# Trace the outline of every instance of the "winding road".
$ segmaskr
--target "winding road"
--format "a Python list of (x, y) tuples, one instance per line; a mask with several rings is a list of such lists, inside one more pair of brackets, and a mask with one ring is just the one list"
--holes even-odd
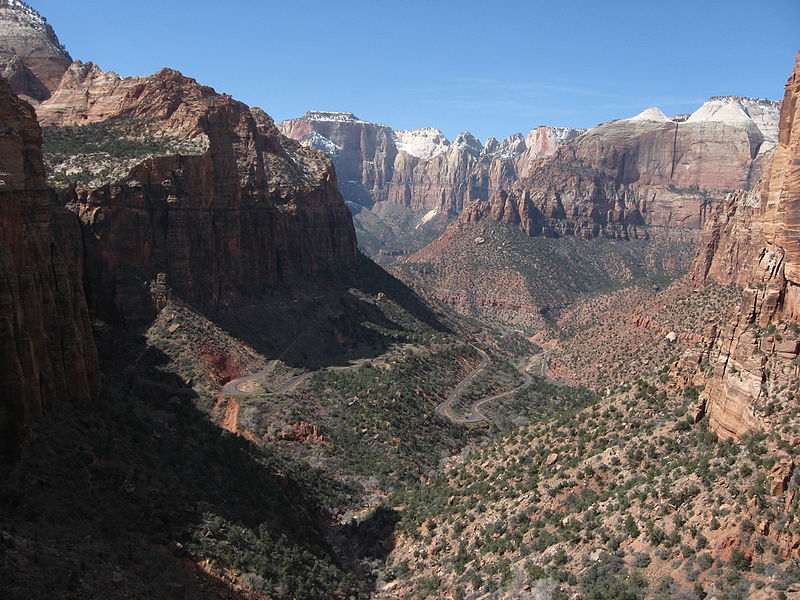
[[(242, 390), (239, 386), (245, 383), (260, 380), (267, 376), (290, 348), (305, 331), (306, 326), (295, 334), (284, 346), (276, 358), (269, 361), (264, 368), (250, 375), (234, 379), (223, 385), (221, 393), (227, 395), (239, 396), (260, 397), (288, 393), (293, 391), (304, 381), (314, 375), (316, 371), (311, 371), (294, 376), (272, 392), (251, 392)], [(364, 359), (356, 361), (350, 365), (344, 366), (330, 367), (331, 370), (340, 370), (367, 365), (378, 366), (386, 364), (386, 358), (379, 358), (375, 359)]]
[[(443, 402), (436, 407), (436, 412), (457, 424), (470, 424), (485, 421), (491, 421), (491, 419), (481, 412), (480, 408), (486, 404), (508, 396), (531, 384), (533, 380), (528, 371), (522, 368), (518, 368), (518, 372), (523, 376), (523, 383), (509, 390), (477, 401), (468, 406), (463, 417), (454, 415), (451, 410), (453, 404), (463, 392), (467, 385), (473, 381), (488, 364), (489, 358), (485, 352), (475, 347), (482, 357), (480, 364), (451, 391)], [(548, 352), (552, 353), (552, 349), (541, 354), (542, 362), (542, 376), (546, 376)]]
[[(264, 368), (250, 375), (231, 380), (222, 387), (221, 392), (227, 395), (241, 395), (245, 396), (264, 395), (269, 394), (255, 394), (251, 392), (244, 391), (239, 388), (240, 385), (249, 382), (258, 380), (266, 377), (289, 349), (305, 331), (307, 327), (303, 327), (285, 344), (276, 358), (269, 361)], [(311, 374), (303, 374), (305, 375), (293, 378), (288, 382), (281, 389), (296, 379), (302, 377), (306, 377)], [(299, 381), (293, 384), (297, 385)]]
[[(509, 390), (477, 401), (468, 406), (463, 417), (453, 414), (452, 407), (465, 390), (489, 364), (489, 356), (485, 351), (473, 345), (481, 358), (479, 364), (450, 391), (444, 401), (435, 407), (436, 412), (456, 424), (470, 424), (492, 420), (479, 410), (486, 404), (511, 395), (532, 383), (532, 377), (526, 369), (518, 367), (518, 371), (523, 377), (523, 383)], [(267, 396), (292, 392), (304, 381), (314, 375), (313, 371), (294, 376), (272, 392), (256, 393), (241, 390), (239, 386), (245, 383), (259, 380), (267, 376), (283, 356), (304, 332), (307, 328), (303, 327), (286, 344), (275, 359), (269, 361), (264, 368), (250, 375), (231, 380), (222, 387), (221, 393), (236, 396)], [(363, 360), (348, 366), (331, 367), (336, 371), (369, 364), (375, 366), (386, 364), (385, 358)], [(548, 360), (554, 349), (547, 349), (539, 356), (540, 360), (541, 376), (550, 380), (547, 370)]]

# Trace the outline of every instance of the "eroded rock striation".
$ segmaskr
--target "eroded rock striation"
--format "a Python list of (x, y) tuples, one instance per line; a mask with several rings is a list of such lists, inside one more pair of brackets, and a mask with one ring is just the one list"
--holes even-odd
[(74, 215), (51, 204), (53, 195), (46, 183), (41, 147), (41, 131), (31, 106), (16, 96), (6, 81), (0, 78), (0, 395), (0, 453), (10, 450), (22, 428), (65, 401), (84, 402), (95, 397), (99, 389), (98, 364), (82, 282), (83, 275), (80, 262), (80, 228)]
[(753, 430), (775, 425), (765, 413), (765, 406), (773, 400), (789, 405), (800, 378), (798, 354), (800, 346), (800, 186), (800, 54), (798, 61), (787, 85), (780, 116), (780, 132), (769, 176), (755, 192), (733, 194), (718, 207), (704, 230), (698, 254), (690, 273), (698, 285), (707, 282), (734, 283), (743, 287), (741, 306), (735, 318), (719, 331), (711, 331), (703, 347), (686, 354), (681, 366), (690, 370), (699, 364), (703, 368), (689, 379), (706, 386), (703, 396), (712, 428), (724, 437), (739, 437)]
[(41, 15), (21, 0), (0, 0), (0, 28), (2, 32), (0, 39), (0, 74), (8, 80), (14, 92), (34, 103), (47, 99), (58, 85), (62, 76), (72, 61), (70, 56), (60, 43), (53, 29)]
[(612, 121), (586, 131), (560, 127), (538, 127), (525, 138), (518, 133), (501, 142), (491, 138), (484, 144), (466, 132), (451, 142), (435, 127), (403, 132), (360, 120), (349, 113), (309, 112), (305, 117), (279, 123), (279, 128), (289, 136), (329, 154), (337, 165), (345, 198), (362, 206), (389, 201), (422, 213), (432, 210), (453, 216), (465, 211), (467, 220), (474, 221), (493, 215), (504, 215), (531, 235), (575, 235), (579, 237), (641, 238), (656, 234), (695, 241), (715, 202), (736, 190), (751, 190), (767, 169), (777, 142), (778, 102), (730, 96), (711, 98), (692, 114), (667, 117), (654, 106), (631, 118)]

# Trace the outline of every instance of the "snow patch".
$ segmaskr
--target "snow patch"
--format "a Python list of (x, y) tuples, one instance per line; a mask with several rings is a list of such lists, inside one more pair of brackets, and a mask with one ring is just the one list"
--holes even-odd
[(469, 132), (461, 132), (456, 138), (451, 145), (451, 148), (459, 151), (465, 151), (476, 157), (480, 155), (483, 150), (483, 146), (477, 138)]
[(331, 157), (335, 156), (342, 151), (342, 148), (329, 139), (314, 131), (312, 133), (299, 139), (299, 143), (305, 147), (315, 150), (321, 150)]
[(321, 111), (307, 111), (303, 118), (307, 120), (316, 121), (339, 122), (362, 122), (353, 113), (345, 112)]
[(722, 122), (730, 125), (747, 129), (757, 128), (764, 138), (759, 151), (760, 154), (774, 148), (777, 143), (780, 114), (780, 103), (770, 100), (749, 98), (734, 96), (724, 96), (720, 97), (712, 97), (686, 119), (686, 123)]
[(489, 138), (495, 142), (492, 144), (488, 141), (484, 148), (484, 153), (493, 159), (506, 160), (521, 155), (527, 148), (526, 141), (520, 133), (515, 133), (499, 143), (493, 138)]
[(46, 24), (46, 20), (40, 13), (24, 2), (20, 0), (0, 0), (0, 8), (7, 8), (15, 10), (19, 13), (23, 13), (29, 17), (34, 22), (44, 25)]
[(559, 126), (550, 126), (548, 128), (553, 134), (558, 143), (562, 143), (578, 136), (588, 131), (588, 129), (582, 128), (574, 128)]
[(417, 157), (424, 160), (430, 160), (444, 153), (448, 148), (451, 145), (444, 135), (438, 128), (429, 127), (419, 129), (394, 131), (394, 135), (396, 147), (407, 154)]
[(642, 121), (665, 122), (670, 122), (670, 119), (657, 107), (653, 106), (646, 109), (637, 115), (626, 120), (629, 121)]

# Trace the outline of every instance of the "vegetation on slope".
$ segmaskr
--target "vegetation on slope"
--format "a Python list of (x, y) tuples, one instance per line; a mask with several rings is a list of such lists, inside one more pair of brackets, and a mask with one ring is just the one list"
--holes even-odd
[(690, 244), (660, 240), (636, 240), (624, 241), (604, 239), (583, 240), (572, 237), (553, 238), (529, 237), (514, 226), (483, 222), (478, 224), (465, 224), (453, 235), (446, 235), (433, 245), (407, 260), (392, 267), (391, 271), (425, 297), (444, 301), (461, 313), (492, 323), (510, 324), (538, 328), (544, 327), (553, 314), (584, 296), (620, 289), (638, 281), (662, 287), (688, 267), (692, 252)]
[(641, 380), (631, 391), (596, 403), (578, 412), (561, 411), (559, 416), (512, 432), (465, 457), (440, 476), (392, 500), (403, 507), (402, 537), (387, 569), (386, 597), (427, 596), (433, 588), (457, 598), (499, 597), (549, 585), (557, 598), (579, 593), (581, 598), (749, 598), (762, 591), (765, 597), (779, 597), (800, 575), (800, 564), (785, 558), (787, 545), (800, 533), (800, 525), (794, 517), (800, 473), (782, 467), (799, 452), (774, 434), (756, 434), (738, 444), (718, 441), (692, 413), (694, 391), (670, 395)]
[(179, 154), (198, 154), (206, 150), (208, 143), (199, 138), (192, 140), (181, 139), (155, 132), (150, 119), (115, 118), (79, 126), (47, 127), (43, 128), (43, 152), (49, 183), (58, 189), (74, 183), (79, 187), (94, 188), (125, 176), (128, 170), (147, 157)]

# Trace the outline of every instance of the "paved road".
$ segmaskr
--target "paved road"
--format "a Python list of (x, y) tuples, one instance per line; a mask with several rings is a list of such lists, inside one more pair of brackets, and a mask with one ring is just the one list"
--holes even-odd
[[(459, 384), (435, 410), (456, 424), (468, 424), (492, 420), (480, 411), (482, 406), (489, 403), (511, 395), (532, 383), (532, 376), (523, 368), (518, 368), (519, 373), (523, 376), (524, 380), (522, 384), (508, 391), (479, 400), (468, 406), (464, 416), (457, 416), (452, 413), (452, 406), (467, 386), (488, 364), (488, 357), (486, 353), (476, 347), (483, 357), (478, 367), (474, 370), (463, 380)], [(548, 361), (555, 349), (548, 349), (540, 354), (540, 364), (541, 376), (550, 381), (554, 381), (548, 374)]]
[(549, 359), (555, 350), (555, 348), (550, 348), (542, 352), (540, 356), (541, 377), (545, 378), (548, 382), (553, 383), (559, 383), (548, 374), (548, 369)]
[[(480, 348), (473, 346), (481, 357), (479, 364), (464, 378), (459, 383), (436, 408), (436, 412), (457, 424), (468, 424), (491, 420), (479, 410), (483, 405), (508, 396), (532, 383), (532, 376), (522, 368), (518, 369), (524, 379), (522, 384), (508, 391), (476, 401), (468, 407), (464, 416), (453, 415), (452, 407), (467, 387), (489, 365), (489, 356)], [(228, 395), (249, 396), (268, 396), (274, 394), (284, 394), (294, 391), (300, 384), (313, 375), (313, 371), (292, 377), (273, 392), (259, 394), (241, 390), (239, 386), (244, 383), (259, 380), (267, 376), (287, 351), (305, 331), (305, 326), (283, 347), (277, 358), (269, 361), (265, 367), (256, 373), (232, 380), (223, 386), (221, 392)], [(376, 359), (363, 359), (351, 365), (331, 368), (335, 371), (366, 365), (378, 366), (387, 363), (383, 357)], [(548, 360), (554, 349), (548, 349), (541, 354), (541, 376), (550, 380), (547, 370)]]
[[(314, 375), (317, 371), (311, 371), (291, 378), (277, 389), (270, 394), (282, 394), (292, 392), (304, 381)], [(356, 361), (349, 365), (330, 367), (327, 370), (338, 371), (369, 365), (374, 367), (386, 364), (385, 358), (379, 358), (375, 359), (363, 359)]]
[(258, 395), (250, 392), (243, 391), (238, 387), (244, 383), (258, 380), (263, 378), (270, 373), (277, 363), (304, 332), (307, 327), (303, 327), (285, 344), (276, 358), (268, 362), (264, 368), (257, 372), (247, 376), (231, 380), (223, 386), (221, 392), (228, 395), (247, 395), (245, 396)]
[[(267, 376), (286, 352), (295, 342), (306, 329), (303, 328), (284, 346), (277, 358), (269, 361), (264, 368), (250, 375), (231, 380), (222, 387), (221, 393), (229, 395), (259, 397), (292, 392), (302, 383), (317, 372), (311, 371), (294, 376), (284, 383), (274, 391), (261, 393), (242, 391), (239, 386), (245, 383), (260, 380)], [(330, 370), (343, 370), (366, 365), (377, 366), (386, 364), (386, 358), (378, 358), (374, 359), (360, 359), (347, 366), (330, 367)]]
[[(528, 372), (522, 368), (518, 369), (523, 378), (523, 383), (510, 390), (476, 401), (466, 408), (464, 417), (452, 414), (452, 406), (466, 387), (488, 364), (488, 357), (481, 349), (475, 348), (482, 354), (482, 360), (478, 367), (474, 370), (453, 390), (448, 395), (444, 402), (437, 406), (437, 412), (457, 424), (468, 424), (492, 420), (482, 413), (480, 409), (483, 405), (511, 395), (532, 383), (532, 378)], [(543, 364), (543, 373), (546, 368)]]
[(480, 364), (468, 374), (447, 396), (444, 401), (436, 407), (436, 412), (456, 423), (467, 423), (476, 421), (467, 421), (462, 418), (454, 416), (451, 411), (452, 405), (458, 398), (467, 386), (485, 369), (489, 362), (489, 356), (482, 350), (473, 346), (481, 356)]

